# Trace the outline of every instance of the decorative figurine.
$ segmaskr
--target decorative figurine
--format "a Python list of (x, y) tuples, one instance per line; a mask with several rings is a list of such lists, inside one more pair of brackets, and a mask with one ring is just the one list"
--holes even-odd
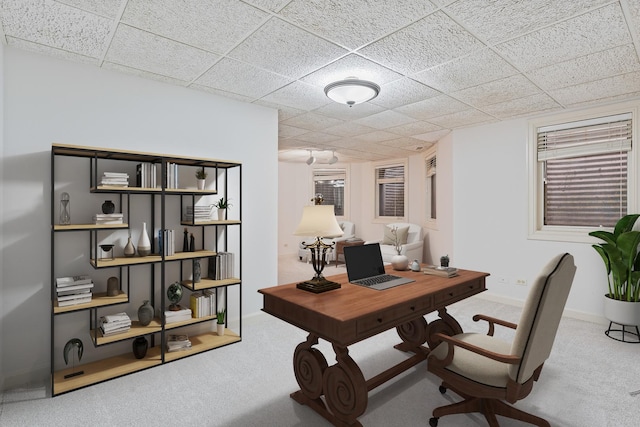
[(77, 350), (75, 351), (73, 357), (72, 372), (64, 376), (64, 378), (68, 378), (84, 374), (84, 371), (75, 371), (75, 365), (76, 353), (79, 362), (81, 360), (83, 353), (83, 344), (81, 340), (77, 338), (71, 338), (66, 344), (64, 348), (63, 354), (66, 366), (68, 365), (69, 359), (69, 352), (73, 349)]

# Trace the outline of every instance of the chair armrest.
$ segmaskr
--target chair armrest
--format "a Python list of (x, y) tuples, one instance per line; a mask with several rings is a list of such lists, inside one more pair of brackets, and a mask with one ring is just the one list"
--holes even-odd
[(365, 244), (370, 244), (377, 243), (382, 244), (382, 240), (374, 240), (376, 241), (370, 240), (368, 240), (363, 243)]
[(476, 314), (472, 319), (476, 322), (480, 320), (488, 321), (489, 325), (489, 329), (486, 335), (493, 336), (495, 328), (494, 329), (495, 324), (496, 324), (513, 329), (517, 329), (517, 324), (496, 318), (480, 314)]
[(460, 347), (484, 357), (486, 357), (499, 362), (510, 364), (517, 364), (521, 362), (521, 357), (513, 355), (496, 353), (474, 345), (459, 340), (451, 336), (440, 333), (433, 334), (431, 339), (436, 338), (448, 344), (448, 351), (445, 359), (439, 359), (435, 358), (443, 367), (448, 365), (452, 362), (454, 355), (454, 347)]

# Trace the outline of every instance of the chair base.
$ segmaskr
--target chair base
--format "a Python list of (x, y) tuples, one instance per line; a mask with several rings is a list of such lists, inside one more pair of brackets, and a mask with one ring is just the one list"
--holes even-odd
[[(499, 427), (496, 415), (518, 420), (541, 427), (550, 427), (550, 423), (541, 418), (518, 409), (500, 400), (494, 399), (475, 398), (471, 397), (460, 402), (436, 408), (433, 412), (433, 417), (429, 421), (430, 427), (436, 427), (438, 423), (439, 418), (446, 415), (478, 412), (484, 415), (490, 427)], [(443, 387), (439, 390), (443, 393)]]
[[(623, 342), (630, 343), (640, 343), (640, 332), (638, 326), (632, 325), (623, 325), (610, 321), (609, 328), (605, 331), (605, 335), (612, 339)], [(622, 327), (621, 329), (611, 329), (614, 323)], [(616, 337), (611, 334), (612, 332), (616, 333), (620, 333), (621, 338)], [(630, 335), (631, 337), (628, 341), (625, 337), (626, 335)], [(636, 329), (635, 331), (626, 329), (627, 327)]]

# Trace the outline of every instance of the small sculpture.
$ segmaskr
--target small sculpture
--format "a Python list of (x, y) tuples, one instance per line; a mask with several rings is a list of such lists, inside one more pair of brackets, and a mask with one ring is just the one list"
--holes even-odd
[(83, 351), (83, 344), (81, 340), (77, 338), (71, 338), (66, 344), (64, 348), (63, 354), (66, 366), (68, 365), (69, 359), (69, 352), (73, 349), (77, 349), (74, 353), (72, 368), (72, 372), (64, 376), (64, 378), (68, 378), (79, 375), (83, 375), (84, 371), (79, 371), (75, 372), (75, 356), (77, 351), (78, 362), (82, 359)]

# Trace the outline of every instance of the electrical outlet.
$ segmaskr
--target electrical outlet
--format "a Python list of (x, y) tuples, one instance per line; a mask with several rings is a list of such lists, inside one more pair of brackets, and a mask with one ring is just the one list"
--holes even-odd
[(526, 286), (527, 282), (526, 279), (516, 279), (515, 284), (518, 285), (522, 286)]
[(508, 278), (503, 276), (499, 276), (501, 277), (498, 277), (498, 283), (503, 284), (508, 284), (509, 282)]

